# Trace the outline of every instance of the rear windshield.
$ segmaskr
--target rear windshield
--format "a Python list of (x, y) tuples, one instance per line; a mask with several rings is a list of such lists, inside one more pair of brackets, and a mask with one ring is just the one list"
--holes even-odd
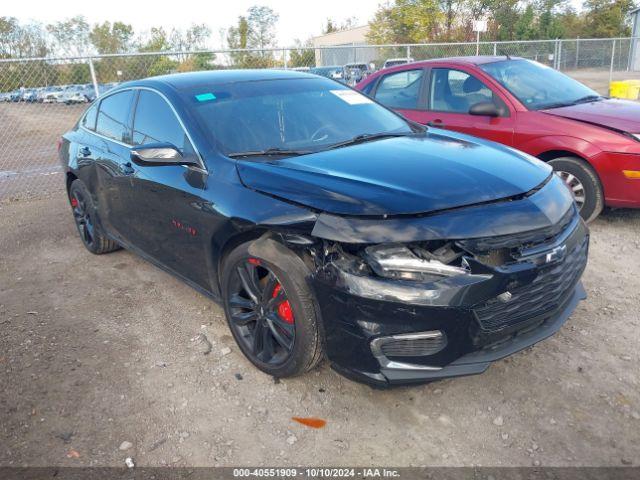
[(183, 92), (183, 98), (193, 111), (200, 126), (210, 137), (211, 141), (225, 154), (250, 151), (260, 151), (274, 148), (292, 150), (306, 150), (317, 151), (339, 142), (345, 141), (362, 134), (377, 134), (382, 132), (411, 133), (411, 128), (405, 120), (360, 93), (334, 81), (315, 76), (310, 78), (240, 82), (209, 87), (201, 86)]

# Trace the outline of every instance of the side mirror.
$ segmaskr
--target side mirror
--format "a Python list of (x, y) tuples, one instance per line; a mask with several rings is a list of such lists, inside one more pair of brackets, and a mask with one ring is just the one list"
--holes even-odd
[(196, 161), (189, 158), (185, 158), (179, 150), (173, 145), (169, 143), (152, 143), (143, 145), (132, 147), (130, 153), (132, 162), (141, 165), (151, 165), (155, 166), (170, 165), (199, 165)]
[(486, 101), (488, 102), (480, 102), (475, 104), (470, 107), (469, 112), (470, 115), (481, 116), (497, 117), (501, 116), (501, 112), (497, 105), (493, 102)]

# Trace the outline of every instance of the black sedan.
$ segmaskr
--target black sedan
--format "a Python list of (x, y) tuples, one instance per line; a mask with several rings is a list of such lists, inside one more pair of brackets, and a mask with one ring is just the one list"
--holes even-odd
[(483, 372), (490, 363), (555, 334), (585, 294), (579, 281), (587, 260), (588, 233), (569, 192), (549, 166), (515, 150), (469, 136), (415, 125), (361, 94), (335, 81), (303, 73), (265, 70), (205, 72), (171, 75), (123, 84), (100, 97), (59, 144), (71, 209), (82, 241), (88, 250), (99, 255), (124, 247), (173, 274), (223, 306), (231, 332), (245, 356), (262, 371), (279, 378), (307, 372), (326, 356), (333, 367), (351, 378), (381, 386), (424, 381)]

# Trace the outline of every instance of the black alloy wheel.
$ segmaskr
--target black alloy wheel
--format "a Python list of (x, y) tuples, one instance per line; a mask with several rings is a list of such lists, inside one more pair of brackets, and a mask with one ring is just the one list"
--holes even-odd
[(229, 280), (229, 286), (226, 293), (229, 312), (229, 323), (237, 340), (242, 343), (242, 350), (253, 362), (271, 367), (279, 366), (287, 362), (292, 354), (296, 338), (295, 318), (292, 307), (284, 287), (274, 272), (264, 261), (251, 257), (241, 259), (234, 267)]
[(90, 193), (84, 183), (81, 180), (77, 179), (71, 183), (69, 190), (69, 199), (75, 223), (83, 244), (91, 253), (98, 254), (108, 253), (119, 249), (120, 247), (115, 241), (110, 239), (102, 230), (97, 216), (97, 212)]
[(71, 195), (70, 201), (75, 222), (82, 240), (86, 247), (90, 250), (95, 246), (94, 227), (94, 223), (87, 204), (87, 201), (83, 193), (80, 189), (74, 189)]

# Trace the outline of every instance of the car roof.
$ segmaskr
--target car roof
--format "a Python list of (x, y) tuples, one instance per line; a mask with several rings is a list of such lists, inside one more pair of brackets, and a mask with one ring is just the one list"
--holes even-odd
[(413, 62), (412, 65), (421, 64), (427, 65), (431, 63), (463, 63), (475, 65), (479, 65), (508, 60), (523, 60), (523, 58), (503, 55), (499, 56), (468, 56), (450, 57), (433, 59), (421, 61)]
[(242, 82), (303, 78), (311, 78), (310, 74), (302, 72), (290, 70), (266, 69), (247, 69), (245, 70), (220, 70), (178, 73), (152, 77), (119, 85), (119, 87), (136, 86), (157, 86), (161, 84), (172, 87), (177, 90), (183, 90), (188, 89), (202, 85), (217, 85)]

